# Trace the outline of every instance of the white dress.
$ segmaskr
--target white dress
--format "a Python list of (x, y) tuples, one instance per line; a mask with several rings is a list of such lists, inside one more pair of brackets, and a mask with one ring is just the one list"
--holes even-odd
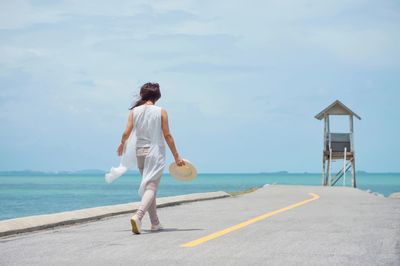
[(105, 177), (106, 182), (110, 183), (125, 173), (128, 169), (137, 166), (136, 147), (149, 147), (149, 151), (145, 159), (142, 180), (138, 192), (141, 197), (143, 195), (146, 185), (150, 181), (158, 180), (162, 176), (165, 165), (165, 144), (162, 131), (161, 122), (161, 108), (153, 105), (141, 105), (131, 110), (130, 114), (133, 115), (134, 127), (129, 137), (125, 143), (119, 167), (112, 167)]

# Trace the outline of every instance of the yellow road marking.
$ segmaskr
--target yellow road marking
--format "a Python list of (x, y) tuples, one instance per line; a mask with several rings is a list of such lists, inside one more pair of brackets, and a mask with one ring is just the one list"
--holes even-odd
[(194, 247), (201, 244), (216, 238), (237, 230), (259, 221), (267, 218), (282, 212), (292, 209), (318, 199), (320, 198), (320, 196), (314, 193), (307, 193), (312, 196), (311, 198), (288, 206), (280, 209), (269, 212), (251, 219), (241, 223), (235, 225), (208, 235), (181, 245), (181, 247)]

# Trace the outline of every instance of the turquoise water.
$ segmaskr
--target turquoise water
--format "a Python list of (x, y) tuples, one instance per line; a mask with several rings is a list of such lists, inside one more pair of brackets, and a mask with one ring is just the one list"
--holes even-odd
[[(138, 201), (139, 197), (137, 191), (141, 176), (132, 174), (121, 177), (112, 184), (106, 184), (102, 174), (84, 175), (69, 174), (65, 175), (52, 175), (46, 174), (29, 176), (25, 175), (0, 176), (0, 220), (8, 219), (32, 215), (52, 213), (70, 210)], [(159, 197), (201, 192), (217, 191), (221, 190), (229, 192), (241, 191), (252, 187), (259, 187), (265, 184), (275, 184), (321, 185), (321, 174), (280, 174), (200, 174), (193, 182), (180, 182), (167, 175), (163, 176), (158, 193)], [(357, 176), (358, 188), (365, 190), (370, 190), (387, 196), (394, 192), (400, 192), (400, 174), (371, 174), (361, 173)], [(338, 183), (342, 184), (341, 179)]]

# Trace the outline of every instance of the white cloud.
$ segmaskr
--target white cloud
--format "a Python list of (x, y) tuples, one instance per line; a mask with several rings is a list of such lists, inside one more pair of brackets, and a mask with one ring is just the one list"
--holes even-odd
[(400, 52), (398, 48), (400, 45), (400, 32), (386, 27), (381, 29), (325, 28), (321, 28), (317, 30), (308, 38), (309, 44), (314, 45), (318, 48), (326, 51), (346, 62), (360, 66), (372, 67), (389, 66), (399, 66)]
[(188, 10), (203, 19), (176, 26), (175, 32), (192, 32), (205, 35), (218, 33), (237, 37), (239, 40), (238, 45), (249, 48), (255, 51), (262, 50), (266, 57), (270, 58), (277, 54), (295, 49), (299, 52), (304, 49), (308, 54), (314, 49), (324, 52), (329, 53), (331, 57), (338, 57), (345, 63), (355, 64), (359, 66), (381, 66), (398, 64), (400, 41), (398, 7), (394, 1), (310, 1), (252, 1), (251, 4), (247, 2), (217, 1), (202, 1), (192, 5)]
[(1, 1), (0, 6), (0, 29), (16, 29), (26, 27), (38, 23), (52, 23), (63, 19), (61, 12), (58, 12), (55, 10), (43, 7), (44, 8), (37, 8), (31, 5), (30, 1), (26, 0), (15, 0), (11, 1)]

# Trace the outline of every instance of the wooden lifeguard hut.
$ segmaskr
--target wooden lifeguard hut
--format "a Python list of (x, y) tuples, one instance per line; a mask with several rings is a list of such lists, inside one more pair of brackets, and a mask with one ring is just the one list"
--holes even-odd
[[(338, 100), (337, 100), (314, 117), (319, 120), (324, 119), (323, 159), (322, 180), (322, 184), (325, 186), (333, 186), (343, 177), (343, 185), (345, 185), (346, 179), (346, 172), (352, 169), (352, 186), (356, 187), (355, 155), (354, 142), (354, 122), (353, 116), (361, 120), (360, 117)], [(330, 116), (335, 116), (338, 115), (342, 116), (344, 115), (349, 117), (349, 132), (332, 133), (330, 126)], [(332, 161), (336, 161), (339, 160), (343, 160), (343, 167), (333, 178), (331, 172), (332, 165)]]

